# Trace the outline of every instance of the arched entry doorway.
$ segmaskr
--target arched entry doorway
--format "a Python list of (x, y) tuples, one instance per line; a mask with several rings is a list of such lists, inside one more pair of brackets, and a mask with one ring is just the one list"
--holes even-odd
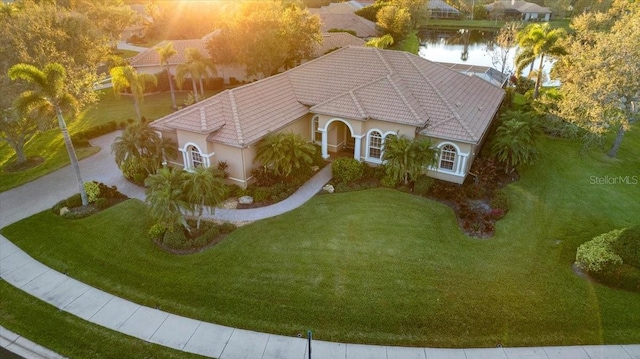
[(319, 130), (322, 134), (322, 154), (325, 159), (330, 157), (332, 155), (338, 156), (342, 155), (351, 156), (359, 161), (360, 159), (361, 135), (355, 134), (352, 127), (346, 120), (335, 118), (328, 121), (324, 128), (320, 128)]

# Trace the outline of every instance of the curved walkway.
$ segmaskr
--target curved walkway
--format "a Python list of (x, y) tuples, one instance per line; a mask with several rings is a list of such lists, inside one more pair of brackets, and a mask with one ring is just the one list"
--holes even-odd
[[(300, 359), (308, 357), (308, 347), (306, 339), (268, 334), (226, 327), (179, 316), (134, 303), (89, 286), (39, 263), (5, 238), (0, 235), (0, 278), (20, 289), (60, 309), (97, 324), (144, 340), (184, 351), (222, 359)], [(640, 345), (579, 346), (563, 347), (448, 349), (393, 347), (312, 341), (312, 359), (358, 359), (362, 358), (401, 359), (454, 359), (493, 358), (512, 359), (516, 358), (567, 359), (640, 359)], [(20, 187), (0, 194), (0, 228), (4, 226), (49, 208), (59, 200), (73, 194), (75, 179), (69, 166)], [(84, 181), (95, 180), (116, 186), (127, 196), (144, 199), (143, 189), (130, 184), (122, 178), (108, 150), (117, 132), (91, 141), (103, 148), (99, 153), (80, 162)], [(214, 217), (240, 220), (242, 213), (251, 213), (256, 217), (241, 219), (251, 220), (279, 214), (305, 202), (326, 182), (327, 171), (326, 167), (284, 204), (252, 210), (216, 211)], [(7, 347), (5, 340), (0, 342), (3, 347)]]

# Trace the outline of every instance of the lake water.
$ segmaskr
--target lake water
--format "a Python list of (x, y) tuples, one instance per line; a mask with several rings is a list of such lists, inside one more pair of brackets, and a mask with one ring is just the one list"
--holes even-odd
[[(458, 30), (442, 29), (427, 29), (420, 32), (421, 43), (419, 55), (424, 58), (433, 61), (492, 67), (500, 70), (500, 65), (494, 65), (487, 49), (495, 35), (495, 32), (491, 31), (460, 29)], [(515, 47), (510, 53), (506, 72), (513, 73), (515, 67), (514, 63), (515, 51)], [(543, 67), (544, 73), (548, 75), (551, 69), (553, 62), (545, 60)], [(529, 67), (523, 71), (523, 75), (527, 76), (529, 72)], [(555, 81), (547, 81), (544, 85), (553, 85)], [(539, 63), (537, 60), (534, 65), (534, 69), (538, 69)]]

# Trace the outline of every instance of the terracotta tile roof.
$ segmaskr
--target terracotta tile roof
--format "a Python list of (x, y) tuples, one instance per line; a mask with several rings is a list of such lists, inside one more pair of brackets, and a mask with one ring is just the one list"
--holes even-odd
[[(164, 41), (155, 46), (157, 47), (162, 46), (168, 42), (172, 42), (177, 53), (177, 54), (169, 58), (168, 61), (170, 65), (175, 65), (185, 63), (186, 61), (185, 53), (187, 48), (197, 48), (203, 55), (208, 57), (208, 51), (206, 48), (205, 42), (201, 39), (191, 39), (189, 40), (176, 40)], [(129, 63), (135, 68), (149, 66), (156, 66), (160, 65), (160, 58), (154, 47), (146, 50), (129, 59)]]
[(424, 135), (476, 144), (481, 140), (504, 96), (504, 92), (501, 88), (474, 76), (466, 75), (408, 53), (364, 47), (346, 47), (299, 66), (284, 73), (231, 90), (226, 91), (154, 122), (153, 126), (157, 128), (179, 129), (201, 133), (209, 133), (209, 140), (241, 147), (259, 140), (266, 134), (280, 129), (308, 113), (317, 113), (364, 121), (372, 119), (404, 124), (421, 128)]
[(350, 2), (343, 2), (341, 3), (332, 3), (327, 6), (324, 6), (318, 9), (309, 9), (310, 12), (318, 15), (321, 20), (321, 32), (327, 32), (332, 29), (345, 29), (355, 31), (357, 36), (361, 38), (366, 38), (378, 36), (377, 28), (375, 23), (359, 16), (354, 13), (359, 7), (355, 6)]
[[(347, 46), (365, 46), (365, 41), (348, 33), (322, 33), (323, 42), (314, 50), (314, 58), (326, 54), (328, 51)], [(177, 53), (169, 59), (169, 65), (175, 65), (186, 62), (185, 53), (187, 48), (198, 48), (203, 55), (208, 57), (208, 50), (206, 44), (211, 37), (216, 35), (217, 30), (200, 39), (180, 40), (170, 40), (159, 43), (156, 47), (163, 46), (168, 42), (172, 42)], [(160, 58), (154, 47), (146, 50), (129, 59), (129, 63), (134, 67), (156, 66), (160, 66)]]
[(347, 46), (363, 46), (367, 43), (365, 41), (348, 33), (344, 32), (335, 32), (331, 33), (323, 33), (322, 36), (323, 40), (321, 44), (317, 46), (312, 57), (316, 58), (326, 54), (328, 51), (333, 50)]

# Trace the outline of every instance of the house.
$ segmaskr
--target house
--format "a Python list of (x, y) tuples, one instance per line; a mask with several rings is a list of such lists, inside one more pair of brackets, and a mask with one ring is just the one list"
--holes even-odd
[[(460, 14), (459, 10), (442, 0), (429, 0), (426, 5), (430, 13), (430, 18), (441, 19), (452, 19), (450, 18), (458, 19), (460, 18)], [(362, 6), (369, 6), (373, 5), (377, 1), (373, 0), (356, 0)]]
[[(199, 39), (175, 40), (161, 42), (156, 46), (162, 46), (167, 42), (172, 42), (177, 54), (168, 59), (171, 74), (175, 74), (176, 66), (186, 62), (185, 52), (189, 48), (197, 48), (204, 56), (209, 57), (209, 53), (207, 47), (207, 43), (209, 39), (217, 34), (221, 30), (217, 30)], [(316, 47), (313, 57), (318, 57), (323, 55), (330, 51), (346, 46), (364, 46), (365, 42), (361, 39), (354, 36), (348, 33), (322, 33), (323, 42)], [(160, 58), (157, 52), (154, 48), (150, 48), (129, 59), (129, 63), (140, 73), (156, 74), (164, 70), (165, 66), (160, 64)], [(240, 65), (222, 65), (218, 64), (216, 67), (219, 73), (211, 75), (224, 78), (224, 82), (228, 84), (231, 82), (231, 78), (241, 81), (249, 82), (256, 79), (255, 77), (247, 77), (244, 67)]]
[(367, 47), (345, 47), (280, 74), (220, 93), (184, 109), (152, 122), (152, 127), (177, 143), (181, 155), (173, 164), (189, 170), (199, 166), (215, 166), (222, 161), (228, 163), (229, 180), (244, 187), (251, 181), (251, 170), (254, 166), (256, 143), (270, 133), (285, 132), (297, 133), (320, 146), (324, 159), (334, 153), (347, 151), (353, 158), (374, 165), (381, 164), (385, 140), (390, 136), (405, 135), (411, 138), (418, 136), (430, 138), (441, 154), (437, 166), (429, 169), (428, 174), (433, 177), (456, 183), (463, 182), (475, 157), (478, 153), (504, 96), (503, 89), (475, 76), (469, 76), (408, 53)]
[(326, 33), (333, 29), (349, 30), (355, 32), (357, 37), (366, 39), (378, 36), (378, 30), (375, 23), (355, 14), (356, 11), (364, 6), (355, 1), (347, 1), (349, 2), (331, 3), (320, 8), (309, 8), (309, 13), (316, 14), (321, 18), (321, 32)]
[(442, 0), (428, 0), (427, 6), (430, 12), (430, 17), (437, 19), (460, 19), (460, 14), (459, 10), (448, 4)]
[(499, 0), (485, 6), (485, 9), (494, 17), (499, 17), (508, 20), (539, 21), (549, 21), (551, 17), (552, 12), (550, 8), (541, 6), (534, 3), (524, 1), (506, 0)]

